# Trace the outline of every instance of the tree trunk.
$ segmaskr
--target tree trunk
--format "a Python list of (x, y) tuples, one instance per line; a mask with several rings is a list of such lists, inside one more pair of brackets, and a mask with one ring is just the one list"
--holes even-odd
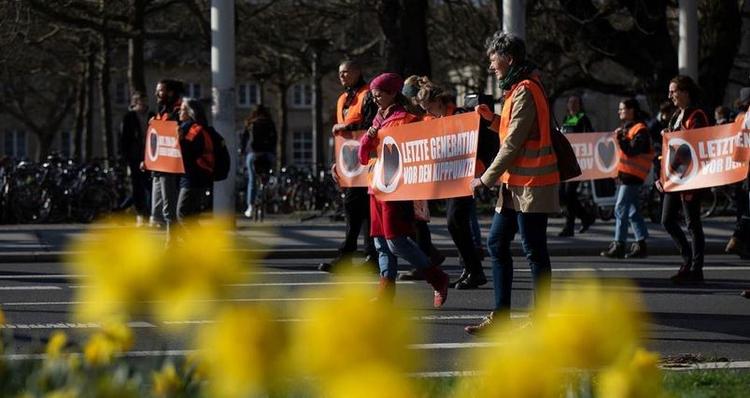
[(132, 0), (132, 4), (131, 25), (134, 32), (135, 36), (129, 39), (128, 44), (128, 76), (131, 93), (137, 91), (146, 94), (146, 89), (144, 67), (144, 32), (145, 10), (146, 0)]
[(426, 21), (428, 0), (382, 0), (378, 8), (378, 15), (381, 29), (386, 39), (385, 47), (386, 65), (386, 71), (398, 73), (405, 77), (413, 74), (431, 76), (431, 65), (427, 41)]
[(106, 35), (103, 35), (101, 41), (101, 66), (99, 72), (100, 113), (101, 121), (101, 126), (103, 134), (104, 157), (107, 162), (115, 157), (114, 145), (114, 141), (112, 123), (112, 113), (110, 91), (110, 80), (109, 39)]
[(86, 72), (87, 86), (86, 91), (85, 118), (84, 145), (81, 160), (85, 162), (86, 161), (93, 157), (94, 119), (94, 109), (96, 82), (96, 52), (95, 54), (96, 47), (90, 44)]
[(70, 155), (73, 159), (79, 161), (83, 159), (83, 148), (85, 124), (85, 117), (87, 93), (87, 77), (86, 72), (87, 68), (87, 64), (82, 64), (82, 72), (79, 77), (77, 84), (76, 105), (75, 116), (74, 133), (72, 153)]
[(37, 151), (36, 149), (35, 158), (38, 163), (47, 155), (51, 152), (52, 143), (56, 134), (49, 132), (57, 130), (52, 130), (46, 129), (43, 131), (37, 131), (36, 135), (38, 142)]
[(288, 119), (287, 96), (287, 91), (289, 86), (285, 83), (277, 83), (277, 88), (279, 91), (278, 103), (280, 116), (279, 121), (279, 126), (280, 126), (277, 143), (277, 168), (279, 170), (287, 164), (287, 159), (286, 152), (288, 132)]

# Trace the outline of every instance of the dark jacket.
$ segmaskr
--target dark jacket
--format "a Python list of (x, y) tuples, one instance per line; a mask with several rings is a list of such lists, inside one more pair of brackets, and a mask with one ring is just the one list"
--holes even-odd
[(154, 116), (154, 112), (148, 112), (145, 116), (145, 127), (140, 124), (137, 112), (131, 110), (126, 113), (123, 118), (120, 125), (120, 140), (119, 145), (120, 155), (128, 164), (137, 168), (144, 159), (146, 129), (148, 125), (148, 121)]
[(265, 118), (259, 118), (252, 122), (251, 127), (244, 129), (241, 139), (241, 146), (245, 153), (254, 152), (266, 152), (276, 154), (277, 134), (275, 125), (271, 119)]

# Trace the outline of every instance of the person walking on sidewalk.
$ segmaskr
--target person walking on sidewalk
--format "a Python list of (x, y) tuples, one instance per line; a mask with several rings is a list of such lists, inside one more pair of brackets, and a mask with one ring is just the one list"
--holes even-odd
[(244, 130), (242, 134), (240, 147), (245, 156), (246, 165), (248, 174), (246, 202), (247, 207), (243, 214), (247, 218), (253, 218), (253, 206), (255, 203), (257, 190), (256, 185), (257, 176), (255, 175), (260, 171), (266, 173), (273, 168), (276, 157), (277, 134), (275, 125), (272, 119), (268, 108), (259, 104), (246, 121)]
[[(478, 252), (475, 247), (472, 237), (471, 213), (474, 206), (474, 196), (457, 197), (446, 199), (447, 208), (446, 212), (449, 233), (458, 250), (464, 269), (458, 280), (450, 284), (457, 289), (474, 289), (487, 283), (487, 281)], [(466, 110), (458, 108), (454, 102), (452, 94), (424, 78), (421, 82), (416, 98), (422, 108), (430, 115), (435, 118), (440, 118), (466, 112)]]
[[(581, 223), (581, 227), (578, 232), (582, 233), (586, 232), (595, 221), (595, 215), (587, 211), (581, 204), (578, 198), (578, 193), (579, 181), (569, 181), (561, 184), (561, 189), (566, 211), (565, 210), (566, 221), (565, 225), (558, 236), (563, 237), (572, 237), (575, 233), (575, 219), (580, 217)], [(572, 95), (568, 98), (567, 105), (567, 113), (564, 119), (561, 127), (564, 134), (569, 134), (587, 132), (592, 132), (593, 128), (590, 120), (583, 110), (582, 98), (578, 95)]]
[[(153, 172), (153, 188), (152, 197), (155, 204), (161, 204), (161, 209), (155, 209), (155, 212), (159, 212), (166, 226), (167, 238), (167, 246), (171, 245), (172, 229), (177, 219), (178, 183), (180, 174), (163, 172)], [(181, 97), (184, 91), (184, 86), (182, 82), (170, 79), (163, 79), (157, 83), (156, 90), (156, 99), (159, 106), (157, 114), (154, 118), (158, 120), (164, 120), (179, 121), (179, 114), (181, 106)], [(159, 215), (154, 218), (159, 220)]]
[[(443, 306), (447, 298), (449, 278), (438, 266), (431, 264), (429, 259), (409, 237), (413, 233), (414, 210), (413, 201), (379, 201), (374, 194), (370, 192), (370, 204), (371, 232), (378, 255), (380, 273), (379, 298), (385, 300), (392, 300), (395, 293), (395, 282), (397, 274), (397, 256), (403, 258), (416, 267), (422, 269), (426, 280), (434, 290), (433, 306), (437, 308)], [(378, 112), (366, 134), (362, 136), (358, 156), (361, 164), (366, 165), (370, 163), (370, 153), (377, 148), (380, 141), (378, 133), (381, 128), (401, 125), (413, 122), (417, 118), (406, 111), (403, 105), (406, 101), (401, 92), (403, 80), (397, 73), (383, 73), (370, 82), (370, 89), (378, 107)]]
[[(703, 274), (705, 239), (700, 212), (700, 203), (703, 189), (678, 192), (664, 192), (661, 223), (677, 246), (684, 261), (677, 273), (669, 278), (676, 284), (703, 282), (704, 278)], [(661, 132), (665, 140), (671, 132), (701, 128), (709, 125), (708, 118), (704, 111), (694, 105), (698, 98), (700, 89), (691, 78), (683, 75), (678, 75), (670, 81), (668, 94), (677, 109), (670, 120), (667, 128)], [(692, 238), (692, 247), (681, 227), (679, 219), (680, 208), (682, 209), (684, 218)], [(657, 188), (662, 190), (661, 182), (657, 181)]]
[[(618, 189), (615, 207), (615, 238), (607, 250), (601, 252), (601, 256), (612, 258), (643, 258), (647, 256), (646, 238), (648, 238), (648, 231), (644, 220), (639, 210), (639, 197), (641, 188), (651, 169), (654, 153), (647, 125), (644, 121), (644, 115), (637, 100), (633, 98), (626, 98), (619, 103), (618, 114), (622, 124), (616, 131), (619, 154), (619, 161), (617, 168), (620, 185)], [(628, 222), (633, 229), (635, 241), (626, 253), (626, 246), (628, 227)]]
[(516, 36), (498, 31), (487, 41), (487, 54), (490, 60), (490, 71), (494, 73), (505, 93), (502, 114), (499, 118), (491, 112), (487, 106), (481, 105), (476, 110), (487, 120), (492, 120), (492, 129), (498, 131), (502, 145), (494, 160), (480, 178), (473, 179), (470, 184), (472, 190), (485, 186), (494, 186), (499, 179), (501, 188), (487, 242), (488, 250), (492, 263), (495, 301), (494, 311), (480, 324), (465, 327), (465, 331), (470, 334), (482, 333), (498, 322), (504, 322), (510, 319), (513, 264), (510, 245), (518, 231), (521, 235), (522, 246), (531, 269), (534, 291), (534, 304), (537, 310), (547, 307), (546, 303), (551, 284), (551, 266), (547, 243), (548, 215), (559, 211), (559, 175), (557, 167), (557, 158), (552, 148), (549, 104), (542, 85), (533, 65), (526, 61), (526, 47), (524, 41)]
[[(735, 228), (732, 235), (725, 248), (726, 253), (732, 253), (737, 255), (744, 259), (750, 258), (750, 200), (746, 186), (747, 181), (733, 184), (733, 201), (736, 212), (736, 221)], [(750, 117), (748, 117), (748, 109), (750, 106), (750, 87), (743, 87), (740, 91), (739, 97), (736, 103), (740, 113), (738, 113), (734, 121), (737, 131), (744, 129), (750, 129)]]
[[(362, 66), (354, 60), (345, 60), (339, 64), (339, 80), (345, 91), (338, 98), (336, 110), (336, 118), (337, 122), (331, 130), (334, 135), (338, 134), (345, 135), (357, 130), (363, 130), (369, 128), (377, 112), (377, 106), (362, 75)], [(318, 269), (327, 272), (332, 272), (343, 263), (350, 262), (352, 254), (357, 250), (357, 241), (361, 231), (363, 236), (365, 263), (371, 265), (374, 269), (377, 262), (377, 256), (373, 240), (369, 235), (370, 225), (370, 213), (368, 192), (366, 187), (342, 188), (344, 195), (344, 210), (346, 225), (344, 242), (338, 251), (338, 256), (331, 261), (318, 264)], [(334, 181), (338, 181), (334, 164), (331, 169)]]
[(141, 92), (134, 92), (131, 97), (131, 102), (129, 110), (123, 117), (120, 126), (120, 143), (119, 147), (121, 155), (126, 162), (129, 169), (133, 204), (136, 211), (136, 225), (141, 226), (147, 224), (150, 214), (151, 179), (149, 173), (141, 168), (144, 158), (148, 121), (154, 116), (153, 112), (149, 112), (146, 95)]
[(207, 190), (213, 186), (213, 172), (215, 165), (215, 161), (213, 153), (213, 143), (210, 136), (208, 122), (204, 108), (196, 98), (182, 98), (179, 116), (179, 139), (185, 174), (181, 175), (179, 181), (179, 190), (177, 204), (177, 219), (180, 227), (184, 228), (185, 222), (188, 217), (198, 214), (200, 210), (201, 200)]

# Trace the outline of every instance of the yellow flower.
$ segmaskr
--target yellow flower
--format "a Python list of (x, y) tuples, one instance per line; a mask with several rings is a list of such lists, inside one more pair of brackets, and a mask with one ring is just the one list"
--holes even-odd
[(383, 397), (394, 398), (411, 398), (417, 396), (411, 379), (403, 373), (390, 367), (375, 364), (357, 367), (329, 380), (323, 388), (325, 392), (324, 396), (330, 398), (379, 398)]
[(641, 306), (635, 298), (625, 295), (619, 287), (605, 286), (595, 281), (584, 281), (580, 287), (577, 282), (575, 289), (567, 290), (556, 297), (550, 309), (553, 316), (541, 319), (537, 326), (544, 342), (548, 345), (550, 354), (556, 356), (554, 360), (564, 367), (595, 369), (610, 365), (621, 357), (631, 355), (634, 349), (639, 345), (642, 331)]
[(118, 323), (106, 323), (102, 329), (91, 336), (84, 348), (84, 360), (91, 366), (102, 366), (111, 363), (113, 356), (126, 350), (133, 346), (133, 340), (132, 331), (125, 325)]
[(362, 364), (378, 363), (405, 372), (412, 371), (418, 363), (415, 351), (407, 348), (409, 343), (420, 340), (421, 332), (417, 325), (407, 315), (393, 306), (380, 301), (372, 302), (375, 291), (358, 284), (340, 284), (316, 294), (325, 297), (340, 297), (340, 300), (324, 301), (307, 301), (299, 309), (299, 317), (310, 320), (294, 324), (293, 338), (294, 344), (294, 356), (298, 366), (303, 372), (324, 378), (340, 374)]
[(662, 375), (658, 365), (659, 358), (657, 354), (638, 348), (629, 362), (611, 367), (601, 373), (597, 387), (597, 396), (612, 398), (665, 397), (666, 395), (662, 385)]
[(163, 367), (160, 372), (155, 372), (152, 374), (153, 386), (152, 391), (155, 396), (160, 397), (169, 397), (178, 392), (182, 387), (182, 381), (178, 375), (174, 366), (172, 363), (166, 363)]
[(6, 320), (4, 313), (1, 308), (0, 311), (0, 324), (5, 324)]
[(111, 362), (113, 357), (116, 352), (116, 345), (102, 333), (96, 333), (90, 337), (84, 348), (84, 358), (87, 364), (94, 367), (107, 365)]
[(264, 309), (246, 306), (226, 309), (220, 314), (216, 323), (207, 325), (200, 331), (197, 343), (204, 363), (209, 381), (208, 385), (211, 392), (208, 396), (217, 397), (243, 397), (260, 395), (274, 388), (275, 383), (283, 372), (284, 361), (282, 355), (286, 345), (284, 332), (279, 322), (273, 322), (272, 314)]
[(44, 395), (45, 398), (76, 398), (80, 396), (79, 392), (78, 391), (71, 388), (67, 388), (67, 389), (58, 390), (50, 392)]
[(46, 353), (49, 359), (57, 359), (61, 357), (62, 351), (65, 347), (67, 343), (67, 337), (65, 333), (61, 331), (55, 331), (50, 338), (46, 347)]
[(547, 353), (547, 348), (541, 340), (536, 327), (520, 329), (513, 329), (513, 325), (505, 325), (503, 329), (492, 335), (493, 341), (498, 345), (479, 351), (472, 352), (475, 369), (479, 370), (479, 376), (463, 378), (452, 396), (456, 397), (476, 396), (480, 397), (535, 398), (558, 397), (564, 389), (561, 368)]
[(91, 228), (74, 243), (72, 250), (73, 254), (68, 262), (75, 273), (86, 274), (86, 288), (80, 289), (78, 299), (83, 302), (76, 309), (76, 316), (85, 321), (96, 321), (103, 318), (108, 319), (114, 316), (122, 317), (140, 308), (144, 300), (148, 299), (150, 291), (159, 283), (160, 271), (163, 254), (163, 243), (144, 230), (133, 227), (124, 227), (113, 224), (104, 224)]
[(169, 252), (164, 263), (164, 270), (160, 283), (160, 288), (154, 292), (156, 302), (154, 310), (157, 318), (167, 321), (189, 317), (196, 317), (206, 314), (214, 305), (206, 299), (214, 299), (223, 297), (228, 289), (227, 285), (244, 281), (243, 273), (246, 269), (236, 252), (235, 237), (229, 232), (226, 221), (220, 220), (203, 221), (200, 225), (196, 223), (188, 223), (182, 235), (181, 243), (176, 249)]

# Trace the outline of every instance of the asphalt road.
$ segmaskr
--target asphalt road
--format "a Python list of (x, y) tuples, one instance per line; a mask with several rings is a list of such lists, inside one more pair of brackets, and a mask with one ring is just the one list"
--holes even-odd
[[(630, 278), (636, 285), (635, 289), (621, 285), (621, 289), (640, 292), (649, 313), (647, 346), (665, 356), (689, 354), (700, 355), (709, 360), (750, 361), (750, 301), (739, 296), (739, 290), (750, 288), (750, 262), (740, 260), (733, 256), (709, 256), (705, 270), (707, 282), (700, 286), (680, 287), (669, 284), (668, 277), (677, 269), (678, 257), (654, 256), (640, 261), (603, 261), (598, 257), (553, 257), (553, 295), (561, 289), (575, 285), (585, 275), (592, 272), (602, 278)], [(85, 285), (85, 279), (78, 275), (70, 275), (65, 267), (58, 263), (0, 263), (0, 305), (5, 313), (6, 321), (2, 328), (13, 334), (14, 340), (4, 355), (37, 353), (53, 330), (62, 329), (71, 335), (74, 341), (81, 341), (94, 325), (76, 323), (71, 317), (71, 304), (75, 291)], [(480, 321), (492, 306), (492, 283), (473, 291), (451, 291), (445, 307), (439, 310), (431, 309), (432, 290), (423, 282), (398, 284), (396, 303), (414, 311), (416, 319), (427, 328), (423, 338), (414, 337), (412, 349), (423, 350), (426, 359), (422, 372), (441, 372), (473, 370), (464, 358), (469, 351), (482, 349), (482, 340), (463, 333), (463, 326)], [(233, 300), (246, 301), (262, 298), (277, 308), (280, 320), (290, 320), (292, 309), (311, 294), (307, 289), (318, 284), (333, 281), (331, 275), (315, 271), (316, 261), (305, 259), (265, 260), (260, 268), (252, 271), (253, 280), (247, 285), (233, 287)], [(170, 355), (184, 355), (185, 341), (161, 333), (154, 321), (142, 319), (132, 323), (136, 336), (136, 345), (129, 356), (149, 358)], [(524, 258), (515, 258), (516, 267), (513, 297), (513, 317), (520, 320), (526, 317), (530, 294), (530, 275)], [(449, 258), (443, 266), (454, 278), (460, 273), (456, 258)], [(347, 319), (341, 319), (342, 327), (346, 327)]]

